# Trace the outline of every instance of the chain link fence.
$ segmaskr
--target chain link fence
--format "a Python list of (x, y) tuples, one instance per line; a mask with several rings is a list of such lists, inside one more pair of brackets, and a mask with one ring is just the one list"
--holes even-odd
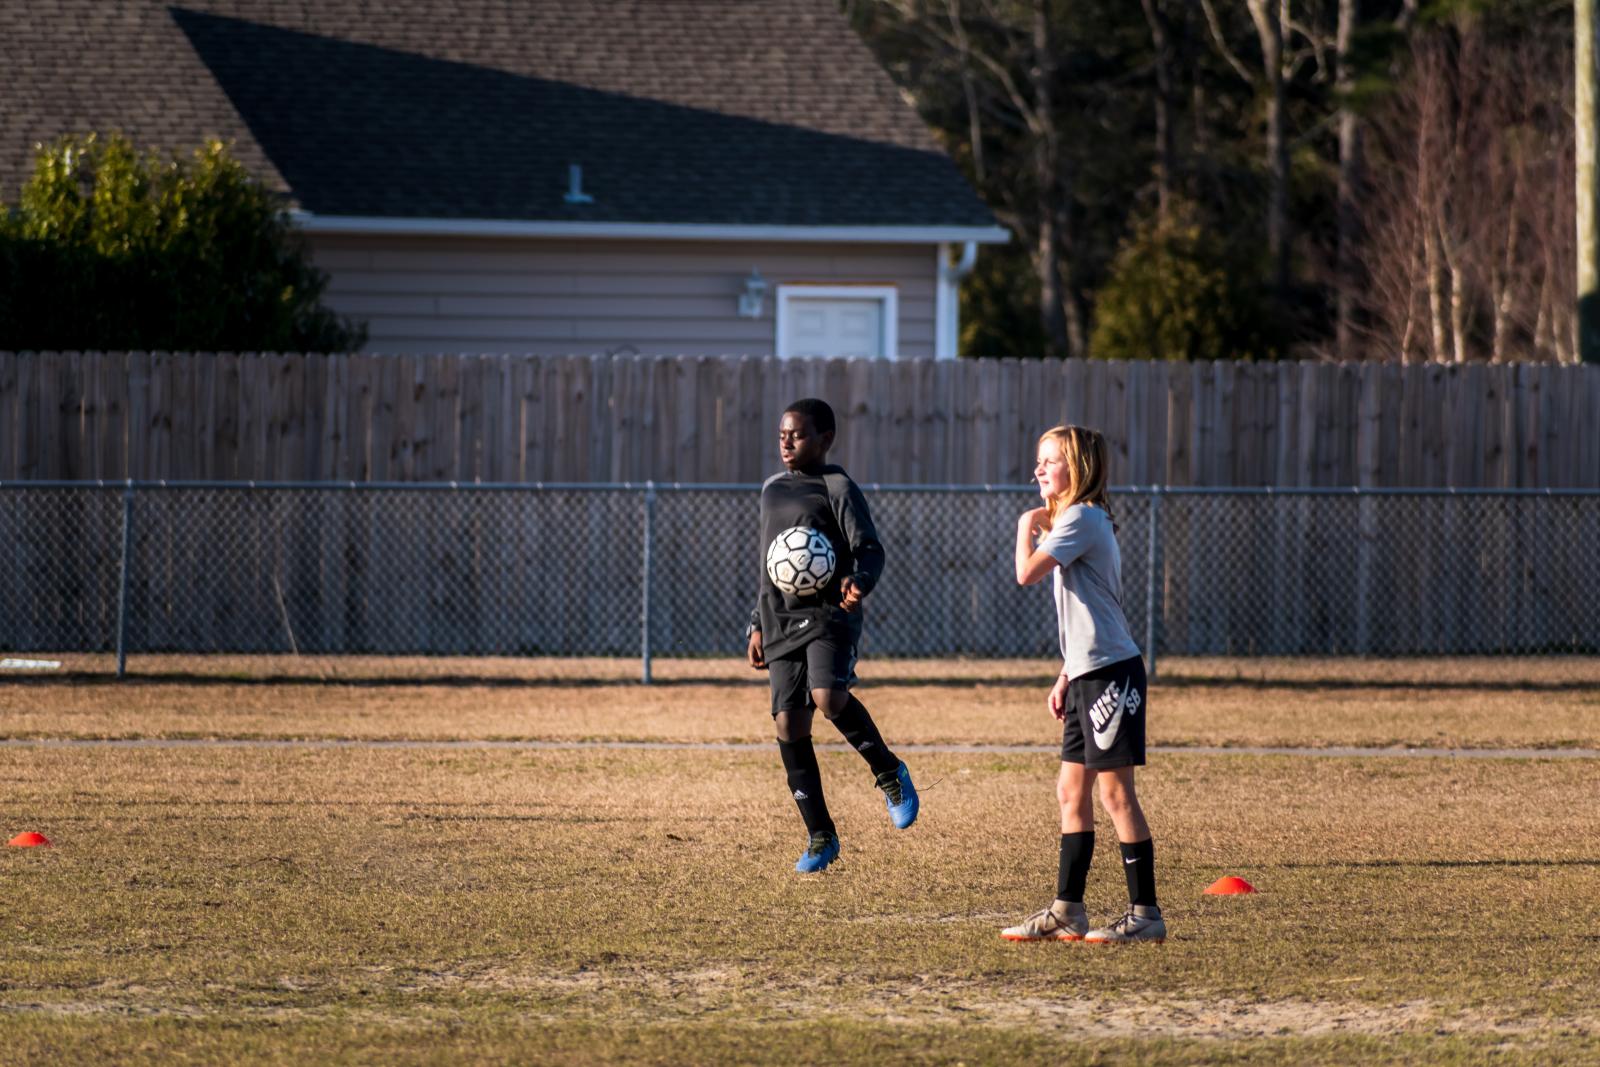
[[(0, 648), (7, 652), (118, 652), (179, 652), (423, 655), (639, 655), (648, 680), (651, 657), (740, 654), (760, 567), (756, 486), (49, 483), (0, 483)], [(1473, 654), (1600, 651), (1600, 491), (1213, 490), (1125, 487), (1114, 491), (1128, 619), (1146, 655)], [(1054, 610), (1046, 587), (1018, 588), (1011, 577), (1015, 517), (1038, 500), (1024, 487), (868, 487), (866, 492), (889, 557), (884, 580), (867, 602), (866, 652), (897, 656), (1049, 656), (1055, 651)]]

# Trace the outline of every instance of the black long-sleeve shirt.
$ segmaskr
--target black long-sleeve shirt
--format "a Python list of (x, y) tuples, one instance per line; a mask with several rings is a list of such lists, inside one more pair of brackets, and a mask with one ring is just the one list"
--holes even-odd
[[(783, 471), (764, 482), (760, 497), (760, 586), (749, 629), (759, 629), (763, 636), (764, 655), (769, 659), (787, 654), (826, 632), (847, 634), (852, 640), (859, 638), (862, 621), (861, 608), (847, 614), (840, 608), (842, 579), (853, 578), (864, 595), (871, 592), (882, 573), (885, 556), (862, 492), (840, 466), (829, 464), (814, 473)], [(827, 536), (834, 548), (836, 563), (833, 579), (816, 595), (801, 597), (788, 595), (773, 585), (765, 569), (766, 550), (778, 534), (794, 526), (812, 527)]]

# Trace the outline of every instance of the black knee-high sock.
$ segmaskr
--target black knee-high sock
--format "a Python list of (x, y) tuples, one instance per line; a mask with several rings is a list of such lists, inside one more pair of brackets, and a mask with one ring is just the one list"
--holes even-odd
[(824, 799), (820, 773), (811, 737), (790, 741), (779, 740), (778, 744), (787, 775), (788, 784), (808, 832), (831, 831), (835, 830)]
[(852, 695), (844, 709), (831, 720), (846, 740), (868, 763), (875, 775), (895, 772), (899, 764), (899, 759), (885, 744), (867, 709)]
[(1130, 902), (1135, 905), (1157, 906), (1154, 865), (1153, 840), (1148, 838), (1143, 841), (1132, 843), (1119, 843), (1129, 891)]
[(1085, 887), (1094, 849), (1095, 835), (1093, 831), (1086, 832), (1063, 833), (1061, 837), (1056, 898), (1071, 903), (1081, 903), (1084, 898)]

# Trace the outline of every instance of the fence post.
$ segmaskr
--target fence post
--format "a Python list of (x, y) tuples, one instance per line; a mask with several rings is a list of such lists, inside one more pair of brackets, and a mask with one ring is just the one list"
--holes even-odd
[(116, 635), (117, 678), (124, 679), (126, 671), (126, 624), (129, 564), (131, 552), (132, 507), (134, 493), (131, 479), (125, 483), (122, 504), (121, 551), (119, 565), (119, 587), (118, 591)]
[(656, 499), (655, 484), (652, 480), (645, 483), (644, 506), (641, 595), (641, 632), (642, 684), (649, 685), (652, 681), (651, 638), (651, 594), (653, 563), (653, 533)]
[(1157, 570), (1159, 539), (1159, 527), (1162, 493), (1162, 487), (1153, 485), (1151, 489), (1147, 535), (1146, 558), (1145, 623), (1145, 649), (1148, 677), (1155, 678), (1157, 666)]

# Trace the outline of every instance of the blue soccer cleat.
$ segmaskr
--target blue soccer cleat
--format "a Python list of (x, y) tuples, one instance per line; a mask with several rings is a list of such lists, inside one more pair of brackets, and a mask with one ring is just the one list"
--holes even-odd
[(886, 806), (897, 829), (908, 829), (916, 820), (920, 805), (919, 796), (912, 782), (907, 766), (902, 760), (895, 771), (878, 776), (876, 785), (885, 792)]
[(838, 857), (840, 849), (840, 843), (836, 833), (825, 831), (812, 833), (806, 852), (800, 857), (795, 866), (795, 870), (800, 873), (813, 873), (821, 871)]

